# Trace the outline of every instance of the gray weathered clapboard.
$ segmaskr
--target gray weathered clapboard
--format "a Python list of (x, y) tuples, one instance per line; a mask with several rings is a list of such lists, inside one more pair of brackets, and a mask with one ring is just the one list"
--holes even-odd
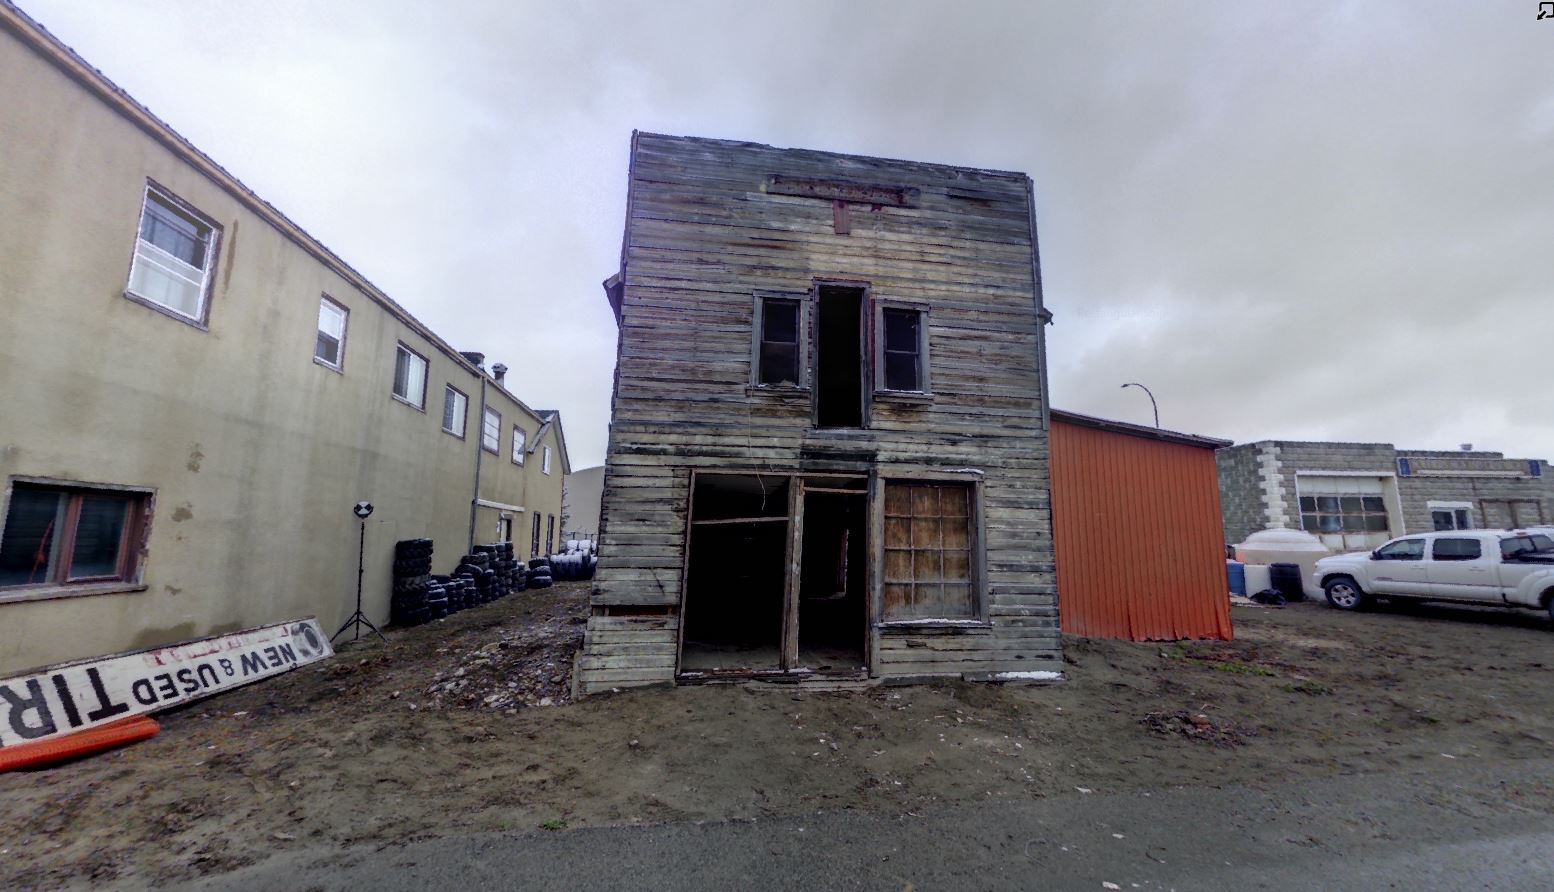
[[(841, 472), (870, 476), (869, 670), (873, 677), (955, 676), (1062, 668), (1050, 521), (1043, 320), (1030, 179), (1023, 174), (770, 147), (750, 143), (638, 133), (633, 136), (622, 269), (605, 284), (620, 323), (619, 354), (602, 507), (599, 569), (577, 683), (583, 692), (675, 679), (692, 471), (786, 474)], [(823, 280), (866, 283), (870, 300), (904, 301), (927, 309), (931, 398), (871, 392), (864, 429), (815, 429), (808, 391), (752, 387), (751, 354), (756, 292), (807, 296)], [(882, 623), (882, 480), (959, 479), (977, 484), (977, 578), (982, 604), (975, 623)]]

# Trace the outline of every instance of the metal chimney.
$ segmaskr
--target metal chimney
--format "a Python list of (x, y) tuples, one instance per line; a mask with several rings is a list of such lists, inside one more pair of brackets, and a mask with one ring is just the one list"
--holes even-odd
[(491, 368), (492, 375), (496, 384), (503, 385), (506, 374), (508, 370), (508, 366), (502, 363), (494, 363)]
[(461, 351), (460, 355), (478, 368), (483, 368), (485, 357), (484, 353), (469, 351), (470, 352)]

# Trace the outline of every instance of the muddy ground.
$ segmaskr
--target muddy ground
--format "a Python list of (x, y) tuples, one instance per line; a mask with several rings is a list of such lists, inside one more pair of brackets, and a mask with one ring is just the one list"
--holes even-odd
[(984, 801), (1160, 786), (1256, 785), (1301, 778), (1424, 767), (1447, 759), (1512, 760), (1554, 756), (1554, 710), (1547, 705), (1554, 667), (1554, 633), (1543, 616), (1449, 608), (1346, 614), (1315, 604), (1233, 610), (1237, 641), (1154, 644), (1066, 639), (1068, 682), (1031, 687), (948, 684), (835, 693), (732, 686), (661, 688), (568, 702), (571, 651), (580, 643), (587, 584), (562, 584), (551, 590), (520, 594), (425, 627), (390, 633), (388, 642), (345, 647), (333, 661), (165, 715), (160, 736), (129, 748), (46, 771), (0, 775), (0, 888), (144, 886), (230, 870), (292, 847), (392, 843), (458, 831), (557, 829), (606, 824), (749, 818), (852, 810), (896, 815)]

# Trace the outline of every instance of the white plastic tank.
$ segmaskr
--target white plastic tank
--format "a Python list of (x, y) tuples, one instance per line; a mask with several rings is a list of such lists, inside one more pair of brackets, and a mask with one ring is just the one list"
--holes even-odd
[[(1295, 563), (1301, 566), (1303, 590), (1309, 599), (1323, 594), (1312, 585), (1311, 576), (1315, 569), (1316, 561), (1333, 553), (1318, 538), (1300, 530), (1285, 528), (1273, 528), (1250, 534), (1245, 541), (1235, 546), (1237, 559), (1249, 565), (1266, 565), (1274, 563)], [(1249, 577), (1248, 592), (1252, 591)]]
[(1245, 564), (1245, 571), (1247, 592), (1248, 596), (1265, 590), (1271, 587), (1271, 573), (1269, 567), (1265, 564)]

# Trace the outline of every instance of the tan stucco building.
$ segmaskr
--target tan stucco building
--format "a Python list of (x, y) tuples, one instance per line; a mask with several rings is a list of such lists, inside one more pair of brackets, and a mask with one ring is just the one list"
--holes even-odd
[(14, 7), (0, 2), (0, 207), (0, 382), (0, 673), (314, 614), (331, 630), (354, 609), (358, 524), (350, 509), (360, 499), (377, 506), (366, 528), (365, 611), (377, 622), (388, 620), (393, 543), (413, 536), (435, 539), (434, 572), (448, 572), (470, 543), (510, 537), (524, 559), (559, 539), (567, 458), (558, 414), (532, 411), (489, 372), (465, 357)]

